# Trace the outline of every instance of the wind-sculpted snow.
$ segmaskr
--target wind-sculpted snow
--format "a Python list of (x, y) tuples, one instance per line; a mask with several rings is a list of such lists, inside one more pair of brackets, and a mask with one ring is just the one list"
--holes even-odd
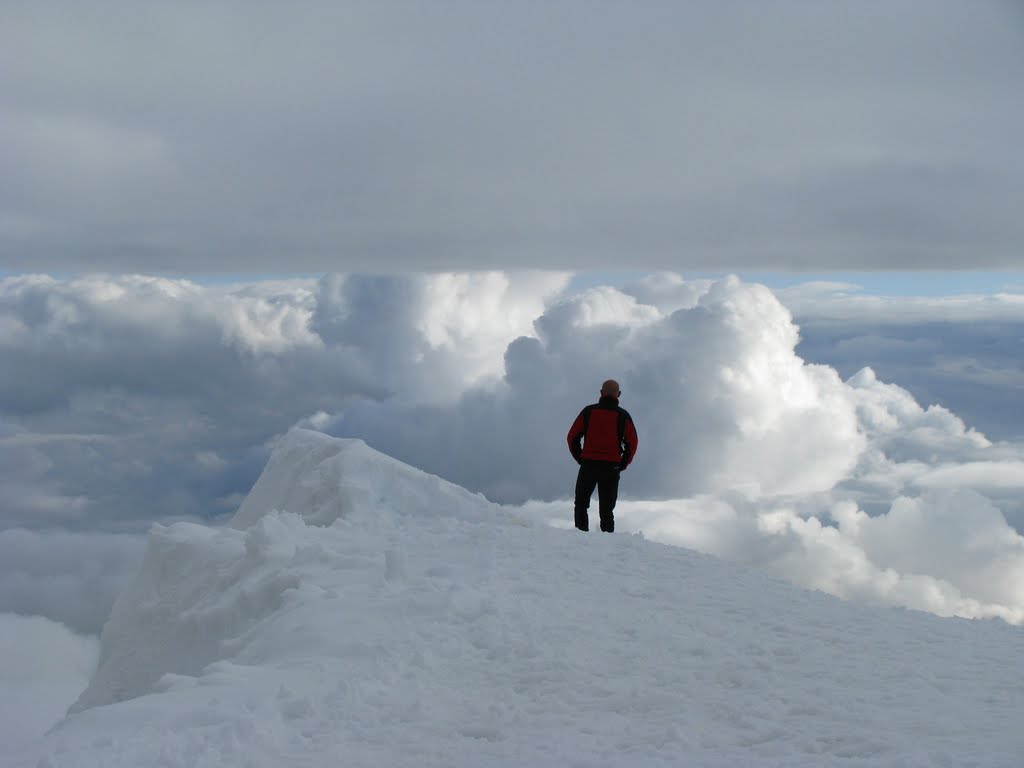
[(189, 523), (153, 527), (141, 571), (115, 605), (103, 634), (99, 670), (72, 710), (115, 702), (147, 693), (164, 673), (194, 675), (219, 658), (254, 625), (281, 608), (284, 594), (302, 582), (292, 562), (302, 557), (306, 525), (325, 526), (342, 519), (366, 529), (394, 516), (438, 516), (493, 521), (503, 510), (482, 497), (369, 449), (362, 441), (337, 439), (299, 428), (283, 436), (265, 470), (231, 522), (232, 530), (219, 530)]
[(371, 519), (387, 514), (410, 516), (444, 516), (477, 519), (492, 517), (501, 512), (501, 507), (476, 494), (375, 451), (359, 439), (337, 439), (311, 430), (293, 429), (280, 440), (264, 471), (230, 523), (234, 528), (246, 528), (274, 509), (299, 514), (308, 524), (329, 525), (339, 518)]
[(182, 523), (153, 529), (141, 571), (118, 602), (102, 636), (101, 666), (71, 715), (38, 746), (8, 761), (19, 768), (191, 766), (450, 766), (956, 766), (1019, 767), (1024, 747), (1018, 720), (1024, 701), (1024, 679), (1017, 670), (1024, 646), (1024, 632), (1000, 621), (970, 621), (850, 604), (685, 549), (648, 542), (642, 536), (589, 534), (530, 524), (482, 499), (371, 451), (360, 443), (295, 430), (281, 441), (266, 471), (230, 527), (216, 529)]

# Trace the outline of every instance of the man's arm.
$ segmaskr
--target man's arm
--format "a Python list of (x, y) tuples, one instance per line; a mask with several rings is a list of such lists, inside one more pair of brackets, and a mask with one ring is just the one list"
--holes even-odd
[(624, 470), (630, 464), (634, 457), (638, 446), (638, 438), (634, 423), (631, 417), (627, 417), (624, 427), (623, 440), (625, 444), (625, 448), (620, 465), (620, 469)]
[(586, 417), (588, 409), (584, 408), (577, 417), (567, 435), (567, 441), (570, 453), (578, 463), (582, 463), (582, 441), (585, 434), (587, 421)]

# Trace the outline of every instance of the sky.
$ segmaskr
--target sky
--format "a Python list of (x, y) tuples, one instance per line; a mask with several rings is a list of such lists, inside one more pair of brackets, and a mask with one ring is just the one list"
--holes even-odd
[(1024, 65), (1024, 10), (1016, 0), (869, 2), (594, 3), (569, 1), (557, 3), (179, 3), (159, 5), (121, 2), (0, 3), (0, 165), (0, 268), (15, 272), (304, 273), (508, 268), (772, 270), (1018, 270), (1023, 266), (1024, 118), (1018, 75)]
[[(1017, 2), (901, 2), (293, 4), (0, 3), (0, 610), (59, 622), (82, 635), (95, 635), (142, 556), (142, 534), (154, 522), (227, 520), (256, 480), (277, 438), (296, 424), (354, 438), (503, 503), (561, 503), (573, 483), (563, 432), (609, 374), (619, 378), (642, 439), (622, 495), (672, 541), (752, 564), (765, 556), (789, 577), (841, 568), (846, 594), (908, 602), (929, 589), (885, 582), (888, 569), (937, 578), (938, 608), (964, 607), (971, 573), (989, 574), (994, 587), (977, 602), (1016, 611), (1013, 567), (990, 573), (1021, 545), (1024, 462), (1024, 219), (1024, 104), (1019, 97), (1024, 11)], [(766, 554), (749, 510), (771, 503), (791, 535)], [(674, 502), (699, 525), (668, 524), (657, 505)], [(920, 553), (919, 542), (941, 542), (949, 567)], [(868, 543), (859, 513), (890, 522)], [(956, 534), (975, 548), (966, 554), (941, 531), (966, 520)]]

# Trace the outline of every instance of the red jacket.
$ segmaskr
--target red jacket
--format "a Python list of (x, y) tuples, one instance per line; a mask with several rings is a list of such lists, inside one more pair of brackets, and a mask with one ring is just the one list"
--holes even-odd
[(616, 398), (603, 395), (598, 403), (586, 406), (577, 417), (567, 435), (567, 440), (570, 452), (577, 461), (592, 460), (618, 463), (622, 469), (626, 468), (634, 457), (638, 444), (638, 439), (634, 424), (629, 413), (620, 407)]

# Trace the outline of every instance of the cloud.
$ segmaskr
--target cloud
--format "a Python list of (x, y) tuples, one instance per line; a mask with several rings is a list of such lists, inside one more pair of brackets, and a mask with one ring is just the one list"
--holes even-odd
[(429, 9), (400, 4), (153, 6), (122, 2), (86, 9), (76, 3), (6, 4), (0, 10), (0, 66), (7, 75), (0, 102), (6, 133), (0, 148), (6, 181), (0, 194), (0, 253), (7, 270), (194, 272), (367, 271), (541, 267), (608, 269), (627, 263), (648, 268), (944, 268), (1020, 266), (1024, 232), (1015, 204), (1024, 189), (1019, 164), (1022, 109), (1015, 75), (1024, 63), (1018, 37), (1021, 10), (1007, 1), (977, 7), (918, 0), (868, 9), (855, 5), (796, 3), (735, 13), (717, 4), (672, 4), (600, 9), (576, 0), (539, 10), (501, 3), (456, 3)]
[(996, 461), (994, 462), (975, 462), (941, 467), (930, 471), (922, 477), (917, 479), (917, 483), (923, 487), (932, 488), (951, 488), (974, 487), (995, 490), (1008, 489), (1020, 492), (1024, 487), (1024, 461)]
[(834, 367), (846, 378), (868, 365), (884, 380), (897, 382), (921, 402), (943, 405), (973, 426), (994, 438), (1020, 441), (1024, 436), (1024, 414), (1016, 404), (1024, 397), (1024, 374), (1019, 363), (1021, 341), (1024, 337), (1024, 296), (1013, 293), (935, 297), (878, 296), (864, 294), (857, 285), (831, 285), (819, 283), (775, 291), (783, 303), (791, 310), (801, 329), (801, 343), (797, 350), (802, 357)]
[(860, 284), (845, 282), (809, 281), (773, 291), (797, 318), (812, 318), (821, 322), (845, 323), (863, 321), (868, 317), (880, 325), (922, 325), (943, 321), (953, 324), (971, 322), (1015, 322), (1024, 319), (1024, 294), (1017, 292), (999, 292), (988, 294), (961, 293), (948, 296), (890, 296), (867, 293)]
[[(0, 286), (0, 315), (10, 331), (0, 343), (5, 364), (0, 375), (0, 400), (6, 435), (2, 439), (2, 451), (27, 468), (17, 472), (11, 463), (0, 470), (16, 487), (27, 477), (32, 488), (48, 487), (45, 503), (18, 495), (4, 499), (2, 510), (9, 524), (44, 526), (79, 521), (94, 526), (104, 518), (211, 515), (224, 511), (201, 506), (217, 494), (234, 490), (230, 475), (252, 473), (254, 459), (239, 453), (239, 440), (258, 445), (273, 414), (257, 420), (251, 409), (265, 411), (274, 398), (275, 380), (296, 367), (346, 391), (360, 391), (360, 385), (316, 354), (317, 339), (308, 332), (302, 302), (309, 290), (298, 284), (282, 294), (243, 299), (202, 289), (187, 282), (138, 277), (81, 279), (65, 282), (33, 276), (6, 279)], [(213, 478), (190, 470), (183, 458), (201, 450), (219, 451), (231, 445), (232, 467)], [(294, 411), (283, 415), (282, 426), (302, 414)], [(230, 422), (231, 432), (217, 429)], [(186, 471), (177, 476), (169, 467)]]
[(1024, 568), (1024, 537), (1009, 527), (1002, 513), (988, 499), (969, 491), (932, 493), (916, 498), (898, 497), (884, 515), (869, 516), (850, 502), (835, 503), (827, 514), (815, 516), (784, 507), (759, 513), (755, 523), (779, 554), (770, 565), (773, 571), (797, 583), (843, 597), (973, 618), (999, 617), (1016, 624), (1024, 622), (1024, 591), (1020, 586)]
[[(690, 281), (674, 274), (650, 275), (620, 289), (604, 286), (570, 291), (568, 275), (551, 273), (371, 275), (206, 286), (182, 280), (133, 276), (66, 279), (22, 275), (0, 281), (0, 474), (6, 492), (0, 502), (1, 610), (46, 616), (81, 631), (96, 632), (135, 563), (137, 535), (154, 520), (221, 519), (235, 510), (266, 461), (269, 442), (295, 423), (365, 440), (374, 447), (503, 502), (547, 499), (546, 518), (567, 514), (575, 469), (564, 443), (568, 425), (608, 375), (618, 378), (641, 437), (637, 460), (622, 477), (623, 521), (651, 536), (770, 569), (794, 581), (846, 596), (970, 616), (1019, 616), (1017, 531), (1024, 530), (1020, 443), (992, 439), (943, 405), (928, 404), (866, 367), (842, 378), (836, 369), (803, 358), (800, 325), (772, 290), (732, 278)], [(963, 302), (963, 324), (1011, 322), (1012, 301)], [(921, 350), (943, 346), (922, 337)], [(988, 588), (969, 574), (987, 573)]]
[[(641, 434), (639, 457), (621, 481), (623, 530), (642, 530), (647, 536), (764, 568), (799, 584), (845, 597), (953, 615), (1024, 622), (1024, 595), (1019, 588), (1024, 549), (1024, 514), (1020, 499), (1020, 445), (993, 442), (941, 405), (922, 406), (904, 387), (882, 381), (867, 367), (843, 382), (831, 367), (808, 364), (797, 355), (798, 329), (788, 311), (767, 288), (730, 279), (693, 285), (664, 275), (645, 279), (625, 289), (593, 288), (555, 303), (536, 321), (536, 338), (521, 338), (508, 345), (503, 383), (470, 388), (455, 405), (356, 403), (327, 431), (363, 437), (380, 449), (509, 503), (569, 496), (575, 472), (564, 447), (564, 432), (580, 404), (594, 400), (598, 383), (609, 374), (618, 377)], [(536, 518), (569, 524), (570, 502), (527, 503)]]
[(3, 652), (0, 656), (0, 687), (5, 692), (0, 701), (0, 741), (8, 753), (13, 754), (40, 737), (64, 716), (68, 708), (85, 688), (96, 666), (99, 654), (98, 638), (77, 636), (61, 624), (38, 617), (26, 617), (0, 612), (0, 635), (3, 639)]
[(0, 531), (0, 612), (43, 617), (66, 626), (80, 634), (98, 635), (118, 594), (137, 569), (143, 553), (144, 536), (135, 534), (85, 533), (52, 530), (32, 531), (14, 528)]
[(470, 384), (502, 376), (502, 351), (510, 340), (531, 331), (531, 322), (570, 279), (562, 273), (478, 273), (379, 277), (331, 275), (320, 280), (269, 281), (232, 286), (201, 286), (189, 281), (137, 276), (91, 277), (60, 281), (46, 276), (11, 277), (0, 281), (0, 324), (7, 330), (0, 339), (0, 472), (6, 491), (0, 513), (7, 526), (46, 527), (50, 525), (142, 529), (153, 519), (209, 518), (233, 513), (239, 496), (248, 490), (266, 460), (265, 441), (303, 419), (341, 411), (358, 399), (452, 403)]
[[(914, 460), (933, 471), (965, 462), (1016, 462), (1014, 451), (992, 443), (944, 407), (922, 408), (908, 390), (884, 382), (869, 368), (844, 381), (828, 366), (809, 364), (799, 356), (800, 330), (784, 304), (765, 288), (733, 279), (688, 281), (675, 274), (651, 275), (621, 289), (603, 286), (567, 294), (568, 275), (555, 273), (477, 273), (395, 276), (329, 275), (320, 280), (270, 281), (224, 286), (136, 276), (58, 280), (28, 275), (0, 282), (0, 321), (8, 330), (0, 344), (6, 364), (0, 372), (0, 445), (10, 492), (3, 506), (8, 525), (104, 524), (227, 514), (252, 483), (266, 458), (266, 441), (299, 421), (360, 436), (385, 451), (504, 501), (557, 497), (566, 491), (564, 433), (573, 416), (608, 375), (618, 376), (641, 433), (645, 460), (630, 470), (631, 486), (642, 496), (668, 498), (743, 486), (765, 493), (811, 493), (842, 485), (860, 490), (864, 504), (889, 503), (891, 495), (935, 482), (907, 474)], [(980, 300), (964, 319), (1015, 311), (1013, 302)]]
[(416, 404), (358, 403), (345, 410), (337, 430), (365, 437), (379, 449), (508, 502), (564, 494), (571, 465), (564, 445), (565, 433), (580, 407), (594, 400), (601, 380), (616, 376), (639, 431), (644, 460), (630, 470), (630, 486), (646, 497), (671, 497), (748, 484), (766, 492), (808, 493), (833, 487), (853, 467), (864, 447), (850, 393), (831, 369), (807, 365), (794, 354), (796, 331), (788, 314), (767, 289), (730, 279), (711, 284), (691, 307), (666, 313), (614, 288), (594, 288), (555, 304), (535, 322), (538, 338), (521, 338), (509, 345), (505, 357), (506, 374), (501, 386), (470, 389), (455, 408), (432, 408)]
[(566, 286), (571, 275), (557, 272), (497, 273), (447, 273), (413, 276), (327, 276), (319, 283), (315, 309), (310, 319), (310, 328), (331, 351), (351, 351), (370, 382), (381, 392), (417, 402), (452, 402), (471, 384), (503, 375), (501, 351), (515, 337), (532, 333), (531, 323)]

